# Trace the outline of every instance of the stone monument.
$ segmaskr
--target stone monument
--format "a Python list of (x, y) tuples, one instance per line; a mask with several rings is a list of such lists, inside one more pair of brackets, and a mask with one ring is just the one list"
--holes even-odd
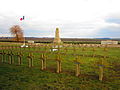
[(62, 43), (59, 35), (59, 28), (56, 28), (55, 37), (53, 42), (54, 44), (58, 44)]

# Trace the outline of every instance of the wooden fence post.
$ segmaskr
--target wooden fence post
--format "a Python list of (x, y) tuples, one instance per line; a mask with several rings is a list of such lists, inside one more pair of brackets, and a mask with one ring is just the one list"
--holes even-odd
[(10, 56), (9, 60), (10, 58), (9, 64), (13, 64), (14, 62), (13, 58), (13, 54), (11, 50), (10, 52)]
[(103, 65), (99, 65), (99, 80), (102, 81), (103, 79)]
[(61, 72), (62, 71), (61, 66), (61, 61), (59, 61), (59, 72)]
[(46, 68), (46, 56), (44, 54), (44, 63), (43, 61), (44, 66), (43, 67), (45, 71)]
[(6, 62), (5, 61), (5, 52), (6, 51), (2, 50), (2, 63)]
[(84, 52), (82, 56), (84, 57), (85, 55), (85, 47), (83, 45), (82, 50), (82, 52)]
[(93, 59), (95, 56), (95, 51), (96, 51), (94, 47), (93, 48), (92, 52), (93, 50)]
[(18, 54), (18, 65), (21, 65), (22, 63), (22, 55), (23, 57), (22, 52), (21, 52), (19, 53)]
[(45, 54), (42, 54), (41, 58), (39, 59), (41, 59), (41, 63), (42, 65), (41, 69), (44, 70), (46, 69), (46, 58)]
[(2, 63), (2, 52), (0, 52), (0, 63)]
[(84, 63), (81, 61), (79, 56), (75, 58), (74, 63), (76, 64), (76, 68), (75, 73), (76, 71), (75, 75), (78, 76), (80, 75), (80, 64)]
[(4, 64), (6, 61), (6, 52), (4, 50), (3, 54), (4, 60)]
[(33, 67), (33, 57), (32, 53), (29, 53), (28, 58), (28, 65), (29, 67)]
[(9, 50), (7, 56), (8, 54), (8, 64), (10, 64), (10, 52)]
[(9, 60), (9, 64), (12, 64), (12, 55), (10, 53)]
[(1, 60), (3, 64), (4, 60), (4, 53), (3, 55), (4, 51), (2, 49), (2, 60)]
[(76, 76), (79, 76), (80, 72), (80, 64), (78, 62), (76, 65)]
[(57, 61), (57, 73), (60, 73), (61, 71), (61, 61)]
[(10, 51), (9, 50), (7, 56), (8, 54), (8, 64), (12, 64), (11, 63)]
[(57, 60), (57, 73), (60, 73), (62, 71), (61, 68), (61, 60), (60, 55), (57, 55), (56, 62)]
[(99, 67), (99, 80), (102, 81), (103, 79), (103, 78), (104, 74), (103, 76), (104, 72), (103, 71), (105, 66), (108, 66), (109, 64), (104, 58), (100, 58), (97, 62), (97, 66)]
[(18, 58), (18, 65), (21, 65), (22, 63), (22, 57), (20, 55)]
[(44, 70), (44, 60), (42, 58), (41, 62), (42, 66), (41, 69)]

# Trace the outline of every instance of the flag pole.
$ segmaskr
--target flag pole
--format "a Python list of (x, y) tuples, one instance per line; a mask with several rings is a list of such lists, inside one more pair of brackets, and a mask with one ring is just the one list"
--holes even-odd
[[(23, 43), (22, 47), (26, 47), (26, 46), (25, 43), (26, 45), (25, 40), (25, 33), (24, 36)], [(21, 19), (20, 17), (20, 21), (22, 21), (22, 23), (24, 19), (25, 21), (25, 19), (24, 15)], [(23, 32), (24, 34), (24, 31)]]
[(24, 38), (24, 46), (26, 44), (25, 41), (25, 35)]
[[(24, 46), (26, 44), (25, 41), (25, 33), (24, 36)], [(22, 20), (25, 20), (25, 17), (23, 16)]]

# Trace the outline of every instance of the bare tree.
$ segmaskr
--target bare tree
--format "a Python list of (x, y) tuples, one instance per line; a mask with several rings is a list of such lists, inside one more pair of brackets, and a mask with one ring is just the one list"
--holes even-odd
[(14, 40), (20, 42), (18, 41), (23, 41), (24, 40), (23, 36), (23, 32), (22, 28), (18, 25), (15, 25), (10, 28), (10, 33), (14, 36)]

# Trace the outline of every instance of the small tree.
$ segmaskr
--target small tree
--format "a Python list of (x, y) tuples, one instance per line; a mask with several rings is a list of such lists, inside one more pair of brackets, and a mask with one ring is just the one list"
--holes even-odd
[(15, 25), (11, 27), (10, 30), (11, 35), (15, 36), (14, 37), (14, 40), (20, 42), (18, 41), (23, 41), (24, 37), (23, 39), (23, 31), (19, 25)]

